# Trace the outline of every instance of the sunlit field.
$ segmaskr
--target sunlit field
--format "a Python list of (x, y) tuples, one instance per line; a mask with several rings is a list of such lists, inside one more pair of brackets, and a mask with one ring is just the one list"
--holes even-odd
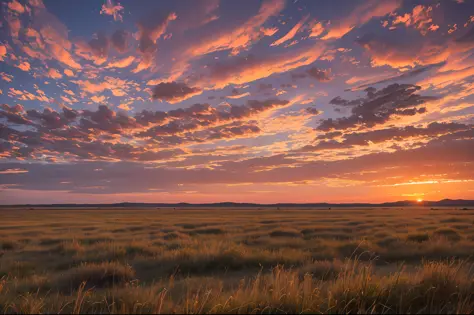
[(419, 208), (247, 209), (95, 209), (91, 210), (51, 209), (0, 209), (0, 312), (18, 313), (250, 313), (474, 313), (474, 282), (471, 256), (474, 252), (474, 210), (447, 208)]

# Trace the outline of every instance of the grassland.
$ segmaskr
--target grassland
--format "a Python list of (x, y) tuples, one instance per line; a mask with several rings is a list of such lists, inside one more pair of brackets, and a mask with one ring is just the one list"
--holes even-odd
[(474, 252), (474, 211), (420, 208), (397, 209), (231, 209), (110, 209), (106, 210), (52, 209), (44, 210), (0, 209), (0, 312), (10, 313), (250, 313), (474, 313), (474, 281), (471, 256)]

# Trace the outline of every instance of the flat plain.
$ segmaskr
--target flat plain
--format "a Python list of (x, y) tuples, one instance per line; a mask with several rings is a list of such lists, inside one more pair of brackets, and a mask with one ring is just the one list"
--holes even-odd
[(474, 210), (468, 209), (411, 207), (407, 208), (287, 208), (247, 208), (69, 209), (0, 209), (0, 312), (9, 313), (321, 313), (474, 313), (474, 281), (471, 256), (474, 252)]

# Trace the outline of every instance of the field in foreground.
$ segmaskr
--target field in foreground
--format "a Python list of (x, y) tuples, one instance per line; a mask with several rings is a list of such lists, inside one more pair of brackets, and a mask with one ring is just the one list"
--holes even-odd
[(46, 210), (0, 209), (0, 312), (15, 313), (250, 313), (474, 313), (474, 281), (471, 256), (474, 252), (474, 210), (414, 208), (332, 209), (162, 209), (148, 210), (133, 209), (99, 210)]

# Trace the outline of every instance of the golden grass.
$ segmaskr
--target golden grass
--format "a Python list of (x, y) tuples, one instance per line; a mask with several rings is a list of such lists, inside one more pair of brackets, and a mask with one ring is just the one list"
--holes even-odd
[(406, 209), (293, 209), (289, 210), (213, 209), (142, 210), (137, 209), (91, 210), (1, 210), (0, 243), (0, 312), (11, 313), (235, 313), (474, 313), (474, 287), (471, 256), (474, 251), (474, 212), (445, 209), (433, 211), (422, 208)]

